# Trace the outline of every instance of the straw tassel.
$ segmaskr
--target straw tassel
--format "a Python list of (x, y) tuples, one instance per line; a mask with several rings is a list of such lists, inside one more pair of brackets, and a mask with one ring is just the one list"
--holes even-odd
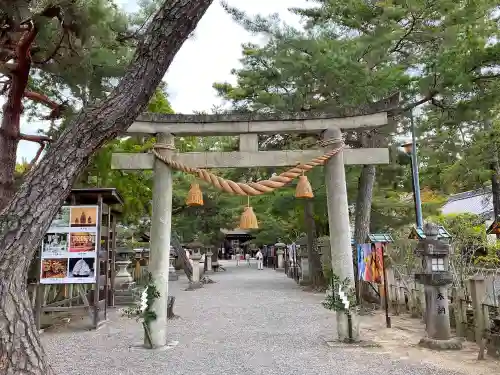
[(248, 200), (247, 207), (245, 207), (240, 219), (240, 223), (239, 228), (242, 229), (258, 229), (258, 222), (255, 214), (252, 207), (249, 204), (249, 197)]
[(301, 175), (300, 177), (299, 175), (299, 180), (296, 188), (296, 192), (295, 194), (296, 198), (304, 198), (309, 199), (314, 197), (314, 196), (310, 182), (308, 180), (307, 176), (303, 175)]
[(192, 183), (191, 186), (187, 196), (186, 203), (189, 206), (202, 206), (204, 205), (202, 192), (198, 183)]

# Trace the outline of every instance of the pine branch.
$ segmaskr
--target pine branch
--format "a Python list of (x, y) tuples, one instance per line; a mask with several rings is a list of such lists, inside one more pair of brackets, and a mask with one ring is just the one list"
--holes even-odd
[(61, 117), (63, 112), (66, 107), (66, 103), (59, 104), (53, 101), (45, 95), (31, 91), (26, 90), (24, 93), (24, 97), (36, 102), (42, 104), (51, 109), (51, 113), (44, 119), (50, 120), (57, 119)]
[(31, 142), (35, 142), (40, 144), (45, 143), (49, 143), (53, 141), (50, 137), (46, 136), (38, 135), (31, 135), (20, 133), (19, 134), (17, 137), (17, 139)]
[(46, 146), (46, 143), (41, 141), (40, 146), (35, 156), (26, 168), (25, 172), (29, 172), (32, 168), (36, 164), (40, 157), (42, 153)]
[[(56, 45), (54, 49), (46, 58), (41, 61), (34, 61), (32, 62), (38, 65), (43, 65), (47, 63), (54, 58), (61, 47), (62, 43), (63, 42), (66, 35), (67, 35), (66, 31), (63, 30), (63, 32), (59, 41)], [(71, 44), (68, 36), (68, 40), (71, 47)]]

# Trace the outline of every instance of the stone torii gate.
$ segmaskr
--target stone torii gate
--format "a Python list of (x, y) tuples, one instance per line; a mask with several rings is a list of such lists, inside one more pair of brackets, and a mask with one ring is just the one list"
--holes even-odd
[[(143, 114), (132, 124), (126, 133), (133, 134), (150, 134), (156, 136), (157, 150), (163, 156), (191, 167), (204, 168), (226, 168), (277, 167), (292, 166), (306, 162), (342, 146), (342, 130), (355, 131), (378, 128), (388, 123), (388, 112), (380, 112), (371, 114), (349, 117), (336, 117), (324, 114), (264, 115), (173, 115)], [(172, 203), (172, 169), (151, 153), (131, 154), (117, 153), (112, 156), (112, 168), (126, 170), (154, 170), (153, 191), (153, 212), (151, 224), (150, 263), (150, 271), (160, 296), (155, 302), (153, 308), (158, 317), (150, 325), (154, 348), (166, 345), (168, 278), (169, 265)], [(325, 163), (325, 178), (327, 193), (332, 269), (341, 279), (347, 278), (354, 281), (354, 277), (347, 193), (344, 164), (387, 164), (389, 160), (388, 148), (347, 149), (340, 151)], [(322, 149), (274, 151), (258, 151), (258, 134), (314, 133), (323, 135)], [(231, 152), (197, 152), (179, 153), (175, 151), (174, 136), (221, 136), (224, 135), (239, 135), (239, 151)]]

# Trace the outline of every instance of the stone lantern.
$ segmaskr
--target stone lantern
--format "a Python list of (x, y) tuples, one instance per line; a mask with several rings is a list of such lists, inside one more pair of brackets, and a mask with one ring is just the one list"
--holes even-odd
[(193, 252), (190, 257), (192, 261), (192, 269), (193, 271), (192, 280), (190, 284), (189, 289), (196, 289), (201, 287), (200, 276), (201, 276), (200, 267), (200, 261), (202, 257), (201, 250), (204, 246), (201, 242), (196, 240), (185, 246)]
[(450, 321), (449, 316), (448, 287), (452, 282), (452, 276), (449, 270), (449, 258), (451, 251), (451, 245), (442, 241), (438, 240), (439, 232), (439, 226), (432, 223), (426, 223), (423, 228), (425, 236), (419, 240), (416, 250), (416, 255), (422, 258), (422, 273), (415, 273), (415, 281), (424, 285), (426, 293), (426, 317), (427, 333), (428, 337), (422, 338), (419, 345), (433, 349), (461, 349), (462, 345), (460, 341), (451, 337)]
[(284, 272), (284, 249), (286, 248), (286, 244), (282, 243), (283, 242), (279, 242), (274, 245), (274, 246), (276, 250), (277, 258), (277, 264), (276, 271), (283, 272)]
[(206, 254), (205, 252), (206, 260), (206, 273), (209, 274), (213, 272), (212, 266), (212, 262), (213, 250), (214, 246), (210, 245), (206, 247)]
[(175, 260), (178, 256), (177, 252), (173, 246), (171, 246), (170, 250), (169, 265), (169, 269), (168, 280), (171, 281), (177, 281), (179, 277), (176, 272), (174, 265)]
[(297, 255), (299, 259), (299, 263), (298, 267), (299, 271), (299, 277), (298, 281), (299, 285), (305, 286), (311, 284), (311, 279), (309, 271), (309, 261), (308, 255), (309, 255), (307, 243), (307, 236), (304, 236), (297, 241)]
[(317, 238), (317, 241), (318, 253), (321, 259), (321, 263), (325, 265), (330, 265), (330, 267), (332, 263), (331, 260), (331, 252), (330, 241), (329, 236), (324, 236)]

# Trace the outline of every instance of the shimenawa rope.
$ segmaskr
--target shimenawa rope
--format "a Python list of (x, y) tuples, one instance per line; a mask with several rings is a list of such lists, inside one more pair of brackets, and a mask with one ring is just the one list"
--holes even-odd
[[(200, 179), (211, 184), (216, 188), (225, 192), (232, 194), (244, 196), (256, 196), (271, 192), (287, 184), (299, 176), (317, 166), (322, 165), (328, 160), (339, 152), (344, 148), (343, 144), (339, 147), (324, 154), (306, 163), (298, 165), (278, 175), (272, 176), (270, 179), (246, 183), (236, 182), (222, 178), (204, 169), (191, 167), (170, 159), (166, 156), (160, 154), (157, 149), (175, 150), (175, 146), (163, 144), (154, 144), (152, 151), (153, 155), (173, 169), (194, 175)], [(323, 147), (341, 141), (340, 139), (332, 138), (334, 139), (323, 141), (319, 144)]]

